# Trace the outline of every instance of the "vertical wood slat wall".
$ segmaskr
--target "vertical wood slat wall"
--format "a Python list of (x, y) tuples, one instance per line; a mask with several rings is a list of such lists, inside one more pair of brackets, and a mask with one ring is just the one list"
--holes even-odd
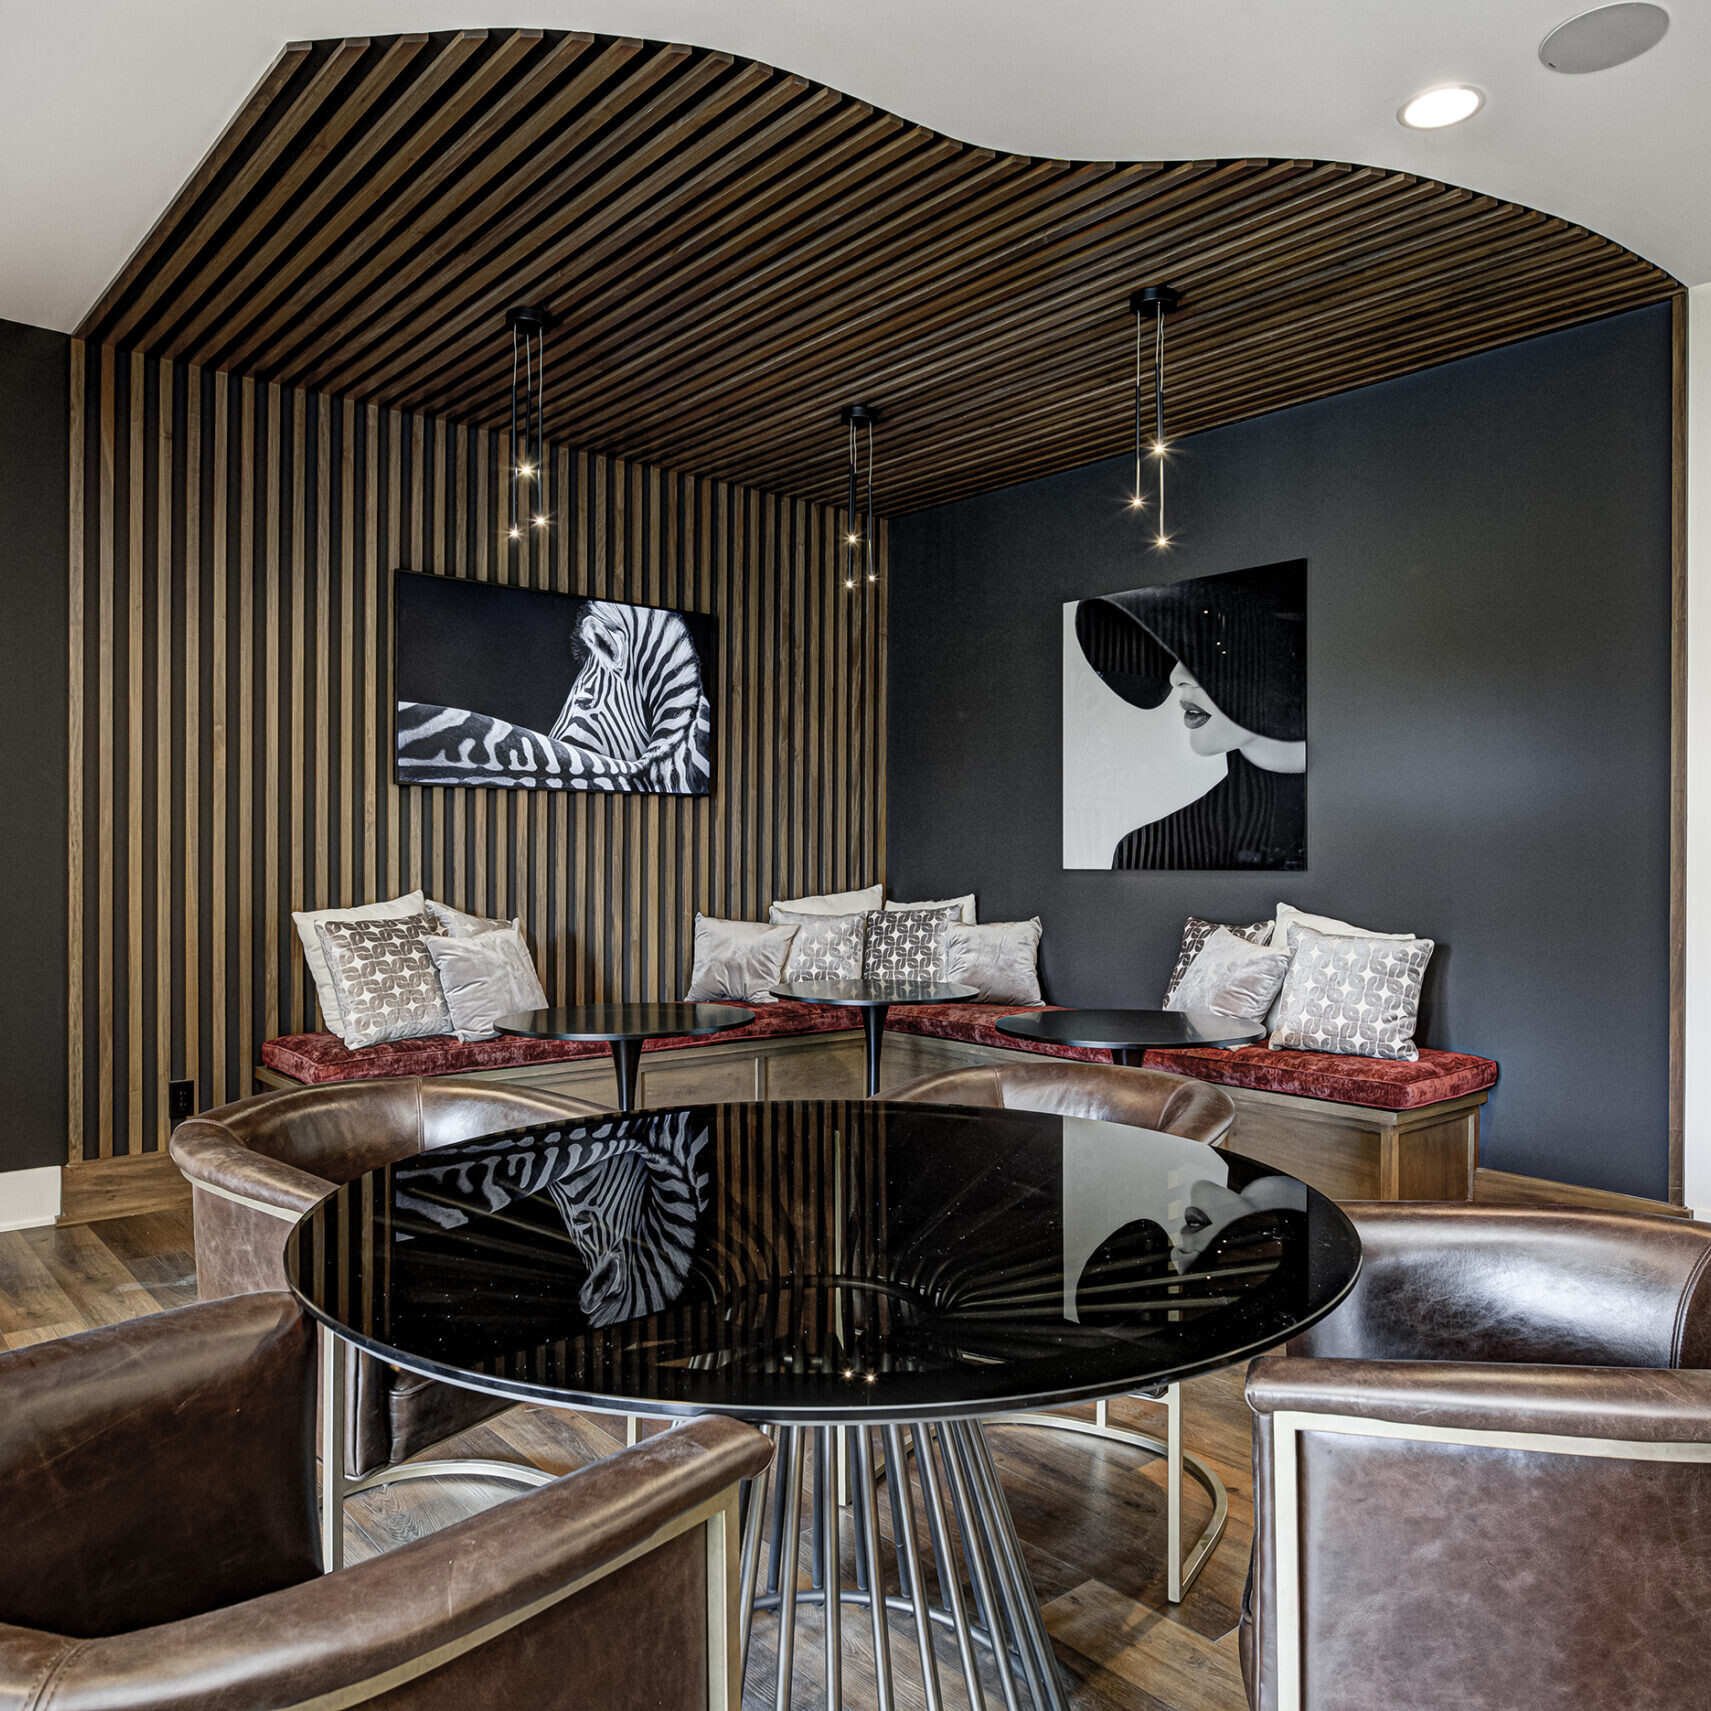
[[(838, 513), (803, 501), (554, 446), (551, 529), (509, 543), (505, 436), (74, 341), (71, 382), (69, 1159), (73, 1162), (155, 1152), (167, 1140), (167, 1081), (191, 1077), (199, 1109), (249, 1094), (262, 1039), (316, 1025), (291, 910), (359, 903), (417, 888), (474, 913), (523, 917), (550, 1002), (678, 997), (687, 986), (695, 912), (757, 919), (773, 898), (869, 884), (883, 878), (885, 583), (846, 591)], [(714, 793), (705, 798), (400, 787), (391, 778), (391, 573), (399, 567), (711, 612), (718, 618)]]

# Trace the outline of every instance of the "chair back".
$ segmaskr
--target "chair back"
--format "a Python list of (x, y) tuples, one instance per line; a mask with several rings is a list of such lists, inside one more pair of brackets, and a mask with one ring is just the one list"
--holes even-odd
[(1234, 1119), (1234, 1106), (1224, 1090), (1191, 1078), (1146, 1068), (1050, 1058), (954, 1070), (930, 1074), (885, 1095), (888, 1100), (1016, 1109), (1100, 1120), (1150, 1129), (1216, 1145), (1226, 1137)]

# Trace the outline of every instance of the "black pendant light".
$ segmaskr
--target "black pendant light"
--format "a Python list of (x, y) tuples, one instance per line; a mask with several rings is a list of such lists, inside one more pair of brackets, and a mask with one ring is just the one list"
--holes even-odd
[(506, 326), (511, 333), (513, 364), (510, 395), (510, 440), (512, 459), (508, 536), (513, 543), (521, 540), (525, 526), (545, 532), (550, 518), (547, 481), (548, 472), (543, 420), (544, 396), (544, 335), (553, 322), (547, 309), (536, 306), (518, 306), (507, 311)]
[[(869, 584), (877, 582), (876, 539), (873, 480), (874, 460), (874, 428), (881, 418), (878, 407), (858, 403), (844, 407), (840, 419), (847, 429), (848, 451), (848, 481), (845, 542), (846, 560), (846, 589), (854, 591), (863, 579)], [(864, 429), (865, 433), (865, 522), (858, 516), (858, 490)]]
[[(1135, 487), (1129, 503), (1136, 512), (1146, 509), (1143, 473), (1143, 456), (1150, 456), (1156, 465), (1156, 507), (1154, 515), (1154, 546), (1163, 550), (1172, 543), (1166, 527), (1165, 502), (1165, 464), (1168, 445), (1165, 428), (1164, 315), (1179, 306), (1180, 293), (1165, 284), (1144, 287), (1132, 295), (1129, 306), (1136, 320), (1134, 427)], [(1144, 395), (1143, 386), (1143, 349), (1148, 322), (1152, 331), (1153, 361), (1152, 365), (1154, 429), (1152, 443), (1143, 450)]]

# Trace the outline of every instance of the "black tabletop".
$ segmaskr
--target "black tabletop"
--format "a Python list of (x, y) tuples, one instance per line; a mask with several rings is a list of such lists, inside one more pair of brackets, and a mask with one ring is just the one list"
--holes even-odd
[(753, 1010), (727, 1004), (635, 1003), (560, 1007), (502, 1016), (494, 1025), (501, 1034), (573, 1041), (598, 1041), (705, 1035), (748, 1025), (756, 1019)]
[(775, 997), (817, 1004), (859, 1007), (960, 1002), (974, 999), (979, 994), (975, 987), (939, 982), (911, 982), (864, 980), (813, 982), (788, 982), (775, 985), (770, 989)]
[(433, 1149), (343, 1185), (304, 1216), (286, 1242), (291, 1284), (312, 1315), (387, 1361), (498, 1394), (627, 1412), (726, 1413), (749, 1419), (811, 1421), (956, 1417), (1113, 1394), (1224, 1365), (1278, 1344), (1331, 1309), (1353, 1285), (1359, 1238), (1338, 1208), (1298, 1180), (1194, 1141), (1088, 1120), (1020, 1111), (871, 1102), (707, 1106), (593, 1117)]
[(1024, 1040), (1091, 1049), (1181, 1048), (1195, 1046), (1243, 1044), (1264, 1037), (1264, 1025), (1206, 1012), (1114, 1009), (1069, 1009), (1028, 1013), (998, 1018), (994, 1025), (1001, 1032)]

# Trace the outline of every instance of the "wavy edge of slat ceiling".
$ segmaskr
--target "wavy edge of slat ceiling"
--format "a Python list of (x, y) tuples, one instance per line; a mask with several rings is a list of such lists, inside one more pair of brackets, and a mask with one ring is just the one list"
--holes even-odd
[(970, 146), (794, 74), (714, 50), (573, 32), (512, 29), (290, 43), (81, 327), (80, 337), (322, 393), (499, 429), (508, 414), (511, 351), (501, 321), (511, 303), (544, 302), (558, 319), (547, 349), (546, 433), (557, 441), (836, 505), (845, 474), (838, 408), (857, 398), (882, 407), (880, 508), (891, 516), (1119, 453), (1129, 443), (1134, 287), (1168, 280), (1184, 299), (1170, 326), (1171, 430), (1180, 435), (1329, 395), (1669, 297), (1680, 287), (1666, 272), (1585, 227), (1487, 195), (1379, 167), (1269, 158), (1128, 164), (1039, 159)]

